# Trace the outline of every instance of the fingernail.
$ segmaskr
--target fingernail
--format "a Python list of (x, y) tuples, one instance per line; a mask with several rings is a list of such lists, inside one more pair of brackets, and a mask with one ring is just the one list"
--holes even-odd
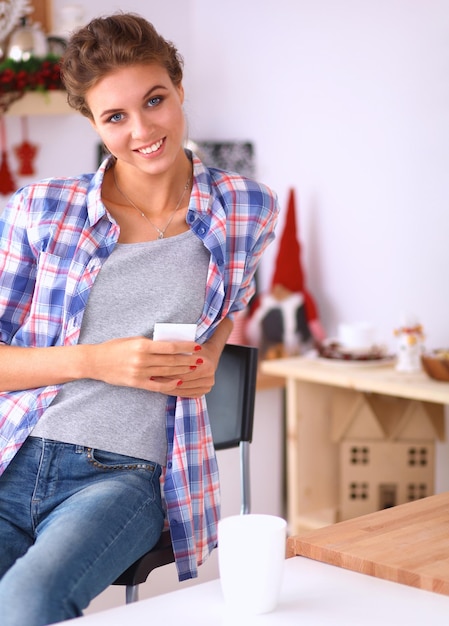
[(183, 383), (182, 379), (181, 381), (180, 379), (177, 383), (177, 385), (178, 387), (182, 385)]
[(154, 377), (153, 376), (149, 378), (150, 381), (154, 381)]
[(199, 351), (203, 348), (199, 345), (196, 345), (194, 349), (195, 351)]
[(196, 370), (197, 369), (196, 366), (192, 365), (194, 366), (190, 366), (190, 370)]
[(203, 363), (203, 359), (202, 358), (198, 358), (196, 361), (197, 366), (198, 365)]

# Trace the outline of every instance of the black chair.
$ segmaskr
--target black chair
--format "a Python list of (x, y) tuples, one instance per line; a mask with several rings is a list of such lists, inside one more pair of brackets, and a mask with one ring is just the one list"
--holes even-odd
[[(249, 446), (252, 439), (258, 356), (258, 348), (240, 345), (226, 344), (221, 356), (216, 374), (214, 388), (206, 395), (215, 449), (219, 450), (240, 447), (241, 514), (250, 513)], [(155, 568), (174, 562), (174, 558), (169, 531), (164, 531), (155, 547), (139, 559), (117, 578), (113, 584), (126, 586), (126, 604), (138, 601), (138, 586), (143, 583)]]

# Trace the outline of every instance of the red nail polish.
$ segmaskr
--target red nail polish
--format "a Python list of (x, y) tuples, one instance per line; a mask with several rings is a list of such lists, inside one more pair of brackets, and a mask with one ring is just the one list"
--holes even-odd
[(196, 366), (192, 365), (194, 366), (190, 366), (190, 370), (192, 370), (192, 371), (197, 369)]
[(202, 358), (198, 358), (196, 361), (197, 366), (198, 365), (203, 363), (204, 362)]
[(177, 383), (177, 385), (178, 387), (182, 385), (183, 383), (182, 379), (181, 381), (180, 379)]
[(196, 345), (194, 349), (195, 351), (199, 351), (203, 348), (199, 345)]

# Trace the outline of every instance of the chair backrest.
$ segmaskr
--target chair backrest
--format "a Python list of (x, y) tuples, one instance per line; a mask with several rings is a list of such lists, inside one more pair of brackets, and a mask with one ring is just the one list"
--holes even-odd
[(226, 344), (220, 359), (215, 378), (215, 385), (206, 397), (215, 449), (220, 450), (239, 446), (241, 442), (252, 442), (256, 380), (257, 376), (258, 348), (240, 345)]
[(246, 514), (250, 512), (250, 478), (249, 445), (252, 442), (258, 359), (258, 348), (249, 346), (226, 344), (220, 358), (215, 377), (215, 384), (211, 391), (206, 395), (208, 410), (215, 449), (220, 450), (236, 447), (240, 447), (241, 513)]

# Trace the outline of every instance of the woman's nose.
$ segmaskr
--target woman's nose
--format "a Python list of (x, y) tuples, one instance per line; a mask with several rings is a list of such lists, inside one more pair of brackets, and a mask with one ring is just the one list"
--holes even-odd
[(142, 115), (135, 115), (132, 120), (132, 127), (131, 134), (133, 139), (141, 139), (145, 137), (148, 132), (148, 124)]

